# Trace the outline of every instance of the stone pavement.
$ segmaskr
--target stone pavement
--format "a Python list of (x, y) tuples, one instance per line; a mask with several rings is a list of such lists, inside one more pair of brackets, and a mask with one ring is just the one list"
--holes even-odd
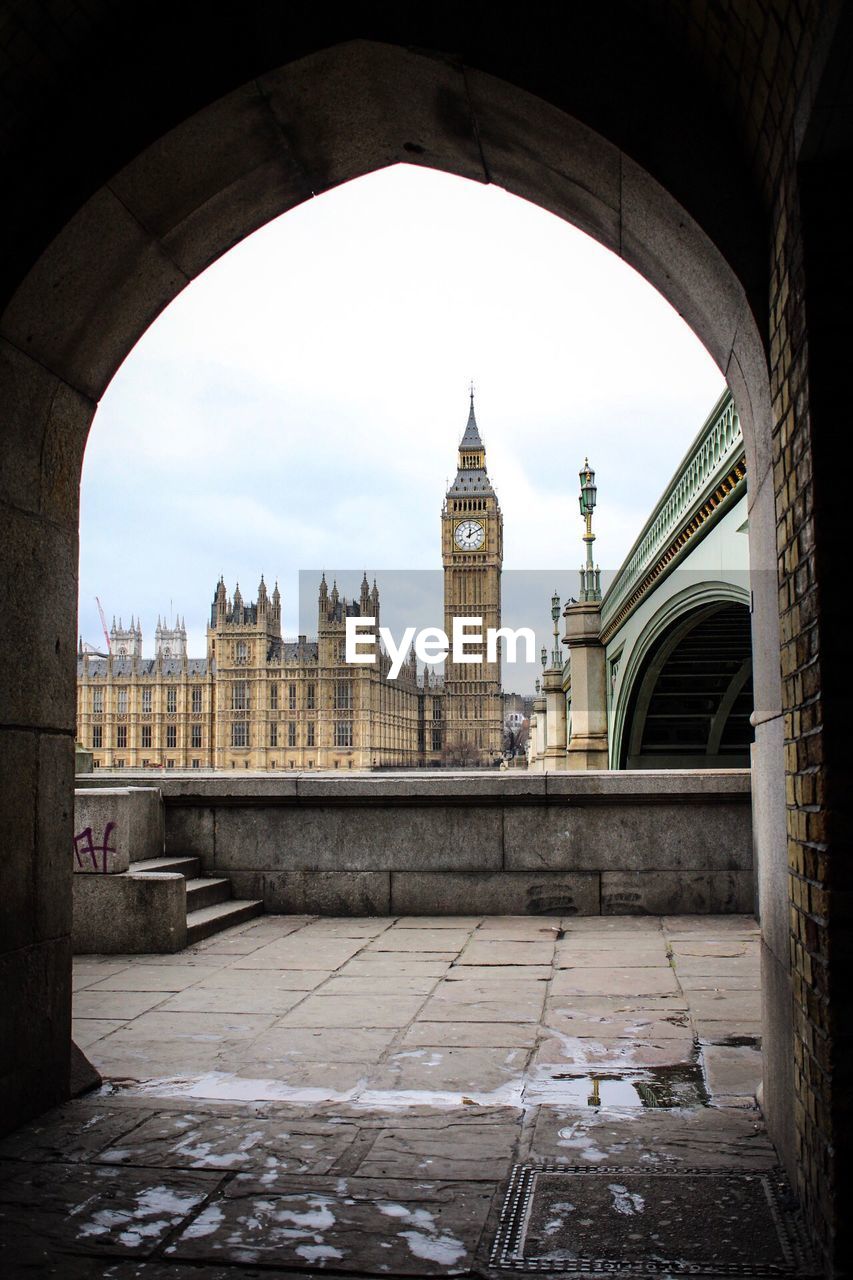
[(75, 965), (75, 1037), (105, 1078), (105, 1087), (32, 1123), (0, 1144), (0, 1272), (4, 1277), (31, 1274), (172, 1280), (329, 1271), (355, 1275), (502, 1274), (489, 1263), (512, 1167), (554, 1161), (611, 1176), (618, 1213), (644, 1197), (625, 1189), (638, 1172), (727, 1171), (754, 1179), (777, 1164), (753, 1098), (760, 1076), (757, 928), (750, 917), (538, 917), (330, 919), (273, 916), (250, 922), (173, 956), (81, 958)]

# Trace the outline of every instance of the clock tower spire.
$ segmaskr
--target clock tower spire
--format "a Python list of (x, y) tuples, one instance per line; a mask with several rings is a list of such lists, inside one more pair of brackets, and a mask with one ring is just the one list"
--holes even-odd
[[(470, 634), (500, 628), (503, 539), (502, 514), (486, 468), (486, 452), (476, 418), (472, 383), (468, 419), (459, 445), (457, 475), (447, 492), (442, 510), (442, 556), (444, 572), (445, 631), (452, 640), (454, 618), (477, 618), (481, 623), (469, 625)], [(468, 655), (479, 660), (464, 663), (447, 660), (445, 674), (446, 740), (449, 765), (491, 765), (500, 754), (502, 742), (502, 718), (500, 645), (494, 662), (487, 662), (486, 645), (467, 645)]]

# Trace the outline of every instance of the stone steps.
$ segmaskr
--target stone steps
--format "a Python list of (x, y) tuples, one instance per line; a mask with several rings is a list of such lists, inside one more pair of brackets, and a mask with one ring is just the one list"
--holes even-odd
[(202, 874), (200, 858), (176, 856), (151, 859), (130, 864), (130, 871), (135, 874), (177, 873), (186, 878), (187, 946), (195, 943), (262, 913), (264, 903), (253, 900), (233, 900), (231, 881), (223, 877), (209, 877)]

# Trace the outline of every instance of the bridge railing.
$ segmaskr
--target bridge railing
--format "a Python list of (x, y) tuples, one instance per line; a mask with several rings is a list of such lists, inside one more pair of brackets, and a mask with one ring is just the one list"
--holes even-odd
[(670, 565), (677, 556), (679, 538), (682, 534), (685, 545), (692, 527), (698, 528), (720, 503), (719, 489), (744, 454), (744, 444), (740, 422), (730, 393), (726, 391), (720, 399), (695, 439), (604, 595), (602, 606), (602, 633), (613, 632), (625, 619), (642, 596), (644, 588), (665, 569), (664, 558)]

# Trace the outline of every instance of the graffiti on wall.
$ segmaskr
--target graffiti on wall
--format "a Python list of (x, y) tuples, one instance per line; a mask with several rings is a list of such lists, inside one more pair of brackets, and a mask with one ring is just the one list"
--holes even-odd
[(110, 838), (117, 824), (109, 821), (104, 828), (103, 839), (100, 844), (96, 843), (91, 826), (87, 827), (73, 837), (74, 854), (76, 866), (82, 869), (88, 869), (87, 861), (91, 863), (91, 869), (106, 874), (108, 870), (108, 855), (117, 853), (117, 849), (109, 844)]

